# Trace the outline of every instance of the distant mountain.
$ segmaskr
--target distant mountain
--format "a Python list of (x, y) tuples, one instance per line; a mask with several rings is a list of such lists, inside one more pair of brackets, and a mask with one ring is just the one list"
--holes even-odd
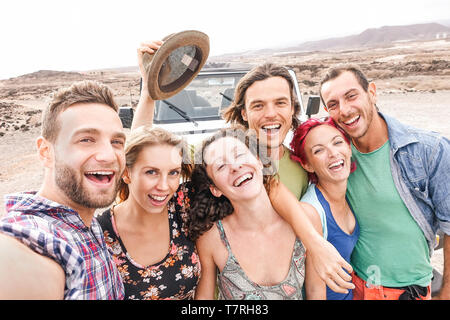
[(447, 34), (447, 38), (450, 38), (450, 27), (448, 27), (438, 23), (428, 23), (426, 24), (418, 24), (402, 26), (385, 26), (378, 28), (371, 28), (364, 31), (357, 35), (336, 38), (332, 38), (316, 41), (311, 41), (302, 43), (297, 46), (284, 49), (283, 51), (305, 51), (328, 50), (342, 49), (382, 45), (400, 41), (425, 40), (429, 40), (436, 39), (437, 35)]
[(25, 83), (29, 82), (52, 81), (58, 81), (62, 80), (71, 81), (76, 81), (84, 79), (85, 77), (83, 74), (76, 72), (57, 71), (51, 70), (40, 70), (35, 72), (30, 73), (7, 79), (3, 80), (0, 80), (0, 82), (6, 81), (10, 83)]
[(436, 22), (445, 26), (450, 27), (450, 19), (446, 19), (448, 20), (442, 20), (436, 21)]
[(450, 39), (450, 27), (445, 25), (447, 22), (450, 26), (450, 20), (442, 20), (441, 23), (431, 23), (397, 26), (385, 26), (378, 28), (370, 28), (356, 35), (342, 37), (330, 38), (322, 40), (304, 42), (297, 45), (281, 48), (265, 48), (243, 52), (226, 54), (216, 58), (222, 59), (238, 55), (242, 55), (246, 56), (293, 52), (306, 52), (315, 51), (338, 50), (367, 47), (391, 44), (400, 41), (429, 40), (436, 39), (438, 35), (446, 34), (447, 39)]
[(81, 74), (76, 72), (58, 71), (50, 70), (41, 70), (34, 72), (19, 76), (13, 79), (23, 79), (27, 78), (27, 79), (48, 78), (52, 78), (73, 77), (77, 77), (81, 76)]

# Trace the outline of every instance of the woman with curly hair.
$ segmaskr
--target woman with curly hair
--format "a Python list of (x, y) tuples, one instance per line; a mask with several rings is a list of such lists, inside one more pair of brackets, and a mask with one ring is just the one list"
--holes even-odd
[(103, 230), (106, 242), (121, 275), (125, 290), (125, 299), (192, 299), (199, 279), (200, 265), (195, 245), (187, 236), (185, 221), (189, 205), (190, 189), (188, 183), (180, 183), (180, 178), (187, 178), (190, 173), (189, 151), (181, 138), (160, 128), (140, 127), (131, 131), (125, 147), (126, 161), (126, 168), (119, 186), (119, 203), (106, 211), (97, 218)]
[(201, 279), (195, 295), (196, 299), (213, 299), (217, 276), (220, 299), (302, 299), (302, 289), (305, 280), (306, 295), (310, 299), (325, 299), (325, 285), (305, 257), (305, 248), (292, 229), (277, 213), (272, 206), (268, 194), (270, 187), (277, 184), (269, 162), (259, 156), (257, 139), (249, 131), (230, 128), (220, 131), (205, 141), (196, 155), (196, 163), (191, 177), (194, 194), (188, 219), (189, 236), (197, 242), (202, 268)]

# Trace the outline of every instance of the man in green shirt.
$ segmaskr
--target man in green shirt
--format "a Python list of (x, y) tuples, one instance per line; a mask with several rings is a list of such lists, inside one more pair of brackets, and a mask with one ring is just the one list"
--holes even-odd
[(448, 182), (449, 168), (449, 140), (441, 135), (409, 127), (388, 116), (378, 112), (376, 104), (376, 87), (356, 66), (345, 66), (330, 69), (321, 82), (320, 89), (321, 98), (331, 117), (352, 139), (352, 152), (357, 164), (357, 170), (349, 176), (347, 195), (360, 226), (360, 236), (352, 255), (352, 265), (355, 271), (354, 280), (355, 286), (354, 299), (429, 299), (432, 270), (430, 258), (434, 248), (436, 231), (439, 227), (446, 234), (444, 240), (444, 282), (438, 298), (450, 300), (450, 237), (450, 223)]
[(290, 150), (283, 143), (290, 129), (295, 128), (299, 125), (298, 115), (300, 110), (300, 106), (294, 93), (294, 86), (288, 70), (282, 66), (267, 63), (254, 68), (241, 79), (236, 88), (233, 103), (224, 111), (224, 118), (229, 123), (242, 125), (251, 130), (255, 131), (262, 146), (266, 148), (267, 154), (277, 167), (280, 180), (299, 200), (308, 187), (308, 180), (306, 172), (299, 164), (290, 159)]

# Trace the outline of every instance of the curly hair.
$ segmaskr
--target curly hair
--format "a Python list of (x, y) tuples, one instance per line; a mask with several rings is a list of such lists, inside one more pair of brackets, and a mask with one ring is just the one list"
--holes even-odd
[(204, 155), (207, 148), (213, 142), (225, 137), (233, 137), (245, 143), (251, 153), (260, 159), (263, 164), (263, 182), (266, 192), (270, 193), (270, 188), (273, 183), (277, 183), (277, 175), (271, 161), (260, 151), (261, 147), (255, 134), (251, 131), (239, 125), (235, 125), (229, 128), (222, 129), (210, 137), (203, 141), (202, 145), (195, 155), (195, 162), (191, 177), (193, 196), (190, 203), (190, 209), (187, 220), (188, 233), (190, 238), (194, 241), (211, 228), (215, 222), (224, 218), (232, 213), (234, 209), (229, 199), (223, 195), (216, 197), (211, 193), (210, 188), (214, 183), (207, 173), (206, 168), (207, 166), (204, 160)]

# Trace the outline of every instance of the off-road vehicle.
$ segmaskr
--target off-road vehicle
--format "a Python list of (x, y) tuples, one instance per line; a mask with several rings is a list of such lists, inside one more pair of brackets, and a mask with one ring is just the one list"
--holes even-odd
[[(221, 116), (221, 112), (229, 106), (234, 97), (234, 91), (236, 86), (239, 81), (250, 69), (213, 68), (204, 68), (190, 84), (186, 88), (175, 95), (165, 100), (156, 101), (155, 106), (153, 125), (163, 128), (176, 134), (184, 136), (190, 144), (195, 144), (203, 139), (207, 135), (227, 125)], [(298, 86), (298, 82), (294, 71), (289, 70), (295, 85), (295, 89), (300, 105), (300, 120), (304, 121), (312, 114), (317, 113), (320, 104), (320, 100), (318, 96), (310, 96), (308, 102), (307, 108), (303, 108), (302, 96)], [(121, 107), (119, 111), (124, 127), (130, 128), (133, 116), (133, 109), (130, 107)], [(287, 138), (287, 143), (292, 137), (292, 132)]]

